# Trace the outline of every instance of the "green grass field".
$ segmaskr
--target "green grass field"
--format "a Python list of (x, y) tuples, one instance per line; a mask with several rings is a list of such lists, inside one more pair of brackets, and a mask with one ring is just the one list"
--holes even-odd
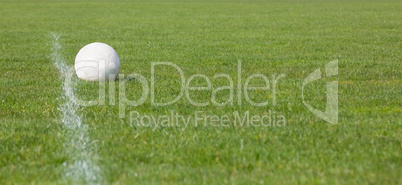
[[(402, 184), (402, 173), (402, 5), (401, 1), (349, 1), (335, 2), (323, 0), (299, 1), (248, 1), (244, 0), (202, 1), (180, 1), (173, 1), (92, 2), (0, 1), (0, 184), (237, 184)], [(286, 75), (278, 81), (275, 98), (272, 91), (254, 90), (247, 95), (255, 102), (269, 101), (268, 105), (259, 107), (248, 102), (243, 93), (239, 101), (236, 88), (232, 104), (217, 106), (211, 102), (211, 91), (191, 91), (191, 98), (199, 102), (210, 102), (205, 106), (194, 106), (184, 96), (176, 103), (165, 106), (152, 106), (150, 96), (139, 106), (126, 106), (124, 118), (119, 118), (120, 82), (115, 83), (115, 105), (111, 104), (110, 83), (106, 83), (106, 105), (75, 107), (75, 116), (81, 117), (82, 125), (74, 129), (64, 122), (73, 115), (63, 115), (63, 106), (70, 102), (64, 95), (63, 85), (69, 79), (76, 95), (85, 100), (97, 100), (99, 83), (80, 80), (75, 76), (65, 79), (55, 64), (60, 61), (73, 70), (75, 56), (82, 47), (93, 42), (104, 42), (113, 47), (119, 55), (121, 63), (120, 74), (128, 75), (134, 73), (144, 76), (150, 86), (151, 62), (170, 62), (182, 68), (187, 81), (193, 74), (205, 74), (210, 80), (214, 89), (231, 84), (223, 78), (212, 78), (217, 74), (228, 74), (237, 89), (237, 68), (240, 60), (243, 87), (247, 77), (253, 74), (262, 74), (268, 77)], [(129, 115), (135, 111), (143, 115), (163, 116), (175, 113), (185, 116), (192, 116), (199, 111), (204, 115), (232, 115), (236, 110), (240, 114), (263, 115), (273, 111), (287, 119), (285, 125), (242, 126), (229, 122), (228, 126), (215, 126), (211, 124), (198, 124), (190, 119), (189, 124), (166, 127), (151, 124), (147, 126), (135, 124)], [(305, 101), (316, 109), (326, 110), (326, 82), (338, 81), (339, 113), (337, 124), (330, 124), (310, 112), (302, 102), (302, 81), (317, 68), (324, 72), (323, 78), (305, 87)], [(180, 90), (180, 75), (171, 67), (155, 67), (155, 98), (157, 102), (166, 102), (175, 98)], [(143, 91), (138, 80), (126, 81), (126, 96), (131, 100), (139, 99)], [(325, 76), (324, 65), (337, 59), (339, 63), (339, 75)], [(218, 92), (216, 99), (222, 103), (230, 99), (230, 90)], [(205, 86), (205, 80), (198, 78), (193, 81), (194, 86)], [(249, 82), (254, 86), (264, 85), (262, 79)], [(276, 106), (272, 103), (276, 97)]]

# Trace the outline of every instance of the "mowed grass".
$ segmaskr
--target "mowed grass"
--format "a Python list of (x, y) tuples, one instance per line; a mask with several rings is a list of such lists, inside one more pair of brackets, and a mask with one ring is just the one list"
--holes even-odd
[[(250, 97), (258, 103), (269, 99), (269, 105), (261, 107), (252, 106), (242, 94), (241, 106), (238, 102), (236, 88), (232, 105), (214, 106), (211, 101), (211, 91), (200, 92), (192, 91), (190, 97), (200, 102), (210, 102), (208, 106), (193, 106), (184, 96), (174, 104), (160, 107), (152, 105), (149, 94), (145, 102), (137, 107), (127, 106), (125, 118), (119, 118), (119, 88), (116, 82), (116, 103), (81, 108), (78, 112), (83, 118), (83, 123), (88, 126), (88, 135), (94, 148), (92, 159), (101, 169), (98, 184), (139, 184), (247, 184), (401, 184), (402, 148), (402, 101), (402, 65), (402, 3), (395, 1), (376, 1), (336, 2), (315, 0), (303, 2), (299, 1), (201, 1), (67, 2), (26, 1), (22, 2), (0, 2), (0, 184), (35, 184), (74, 183), (65, 173), (66, 166), (80, 154), (65, 146), (68, 131), (61, 122), (61, 114), (58, 108), (63, 102), (61, 98), (63, 80), (50, 57), (54, 40), (52, 33), (60, 34), (61, 51), (66, 63), (72, 67), (78, 50), (90, 42), (104, 42), (115, 48), (121, 60), (121, 74), (137, 73), (145, 77), (150, 86), (151, 62), (172, 62), (182, 69), (187, 80), (194, 74), (204, 74), (210, 78), (214, 88), (229, 85), (226, 79), (213, 79), (214, 75), (223, 73), (229, 75), (237, 88), (237, 63), (242, 62), (242, 86), (248, 76), (259, 73), (267, 76), (285, 74), (278, 82), (275, 107), (272, 91), (250, 91)], [(196, 125), (193, 119), (188, 126), (160, 127), (139, 126), (130, 121), (130, 112), (136, 111), (143, 115), (168, 115), (172, 112), (191, 117), (199, 110), (206, 115), (220, 115), (249, 112), (253, 115), (267, 114), (271, 109), (286, 117), (286, 126), (228, 126)], [(303, 79), (318, 68), (324, 73), (325, 64), (336, 59), (339, 61), (339, 75), (322, 79), (306, 88), (306, 102), (323, 111), (326, 105), (325, 83), (336, 80), (339, 84), (339, 124), (329, 124), (317, 117), (304, 106), (301, 95)], [(159, 102), (171, 100), (179, 93), (179, 74), (172, 68), (159, 66), (156, 70), (155, 98)], [(82, 99), (97, 99), (98, 83), (79, 81), (75, 91)], [(126, 83), (127, 97), (133, 100), (138, 99), (142, 92), (139, 81), (131, 80)], [(229, 91), (222, 91), (216, 98), (223, 103), (230, 97)], [(205, 85), (205, 81), (199, 79), (193, 83), (200, 86)], [(250, 83), (256, 86), (262, 82), (258, 80)], [(107, 102), (111, 99), (107, 88)]]

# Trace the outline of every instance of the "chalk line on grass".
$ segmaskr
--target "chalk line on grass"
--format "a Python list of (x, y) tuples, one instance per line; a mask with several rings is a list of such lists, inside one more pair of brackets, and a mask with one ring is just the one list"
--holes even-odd
[(64, 147), (67, 153), (72, 160), (65, 163), (63, 165), (66, 169), (65, 175), (68, 179), (76, 184), (82, 182), (89, 184), (98, 184), (101, 180), (101, 169), (96, 164), (94, 160), (94, 150), (96, 147), (95, 143), (91, 141), (88, 135), (88, 130), (87, 125), (83, 124), (82, 118), (77, 111), (79, 109), (79, 105), (75, 99), (74, 89), (76, 82), (74, 78), (74, 72), (73, 68), (67, 65), (60, 52), (62, 48), (59, 42), (60, 35), (52, 32), (53, 44), (51, 58), (54, 64), (60, 72), (63, 83), (62, 87), (63, 91), (61, 98), (63, 103), (59, 107), (58, 109), (61, 113), (61, 118), (64, 128), (65, 136)]

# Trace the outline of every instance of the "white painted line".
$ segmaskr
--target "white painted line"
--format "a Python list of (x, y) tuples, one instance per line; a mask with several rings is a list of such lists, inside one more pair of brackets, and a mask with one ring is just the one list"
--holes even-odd
[(63, 102), (58, 109), (61, 113), (61, 118), (64, 128), (65, 136), (64, 147), (67, 151), (66, 152), (72, 160), (65, 163), (63, 165), (66, 171), (65, 176), (69, 179), (67, 180), (75, 184), (79, 184), (83, 183), (90, 184), (98, 184), (102, 181), (101, 174), (101, 169), (98, 167), (93, 159), (94, 158), (96, 146), (94, 142), (91, 142), (88, 136), (88, 129), (86, 124), (82, 124), (82, 118), (77, 111), (79, 109), (79, 105), (74, 100), (75, 95), (74, 92), (75, 83), (73, 67), (68, 66), (60, 53), (62, 48), (59, 42), (60, 35), (52, 32), (53, 44), (51, 58), (54, 64), (60, 72), (63, 82), (62, 89), (63, 87), (63, 92), (61, 96)]

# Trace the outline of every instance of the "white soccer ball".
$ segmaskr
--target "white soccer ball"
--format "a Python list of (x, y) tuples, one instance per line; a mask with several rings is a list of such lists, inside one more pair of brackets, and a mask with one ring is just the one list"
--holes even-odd
[(114, 81), (117, 77), (119, 73), (120, 67), (120, 61), (118, 55), (114, 49), (110, 46), (106, 44), (102, 43), (95, 42), (87, 45), (82, 48), (78, 53), (75, 59), (75, 68), (78, 78), (89, 81)]

